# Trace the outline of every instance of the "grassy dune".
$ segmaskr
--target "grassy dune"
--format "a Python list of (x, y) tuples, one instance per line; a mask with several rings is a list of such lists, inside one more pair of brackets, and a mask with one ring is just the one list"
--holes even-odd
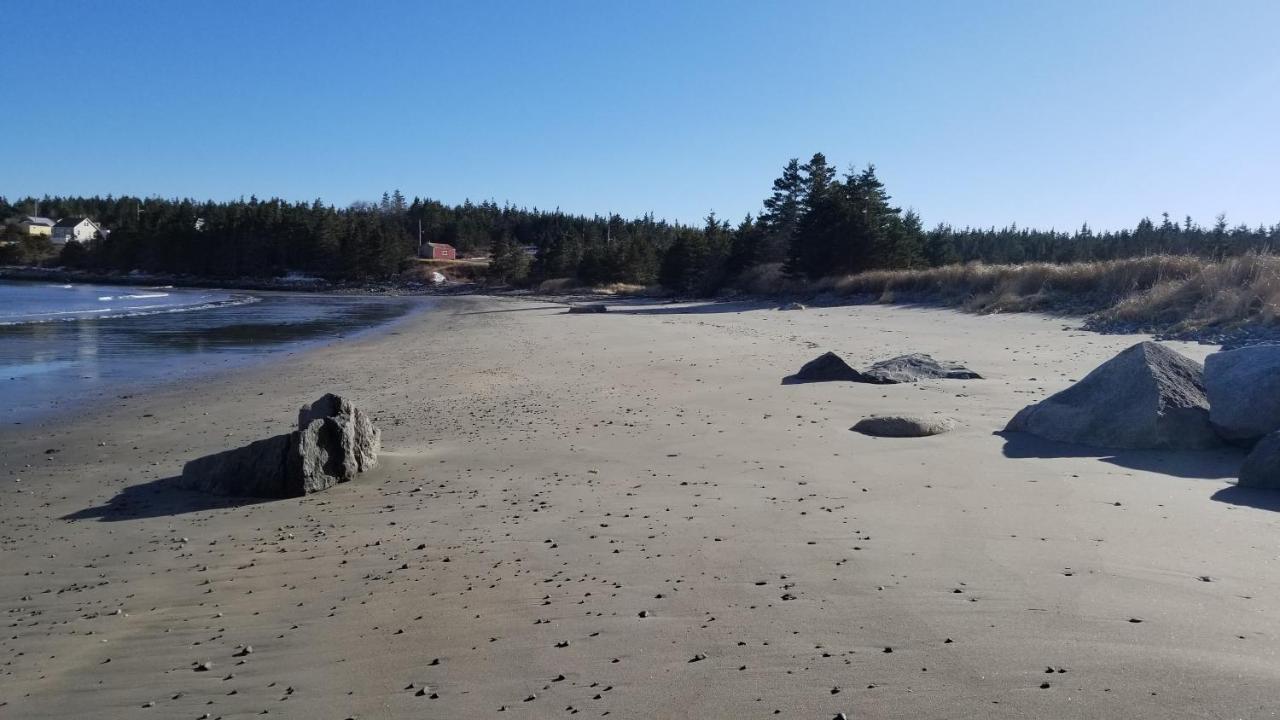
[(1187, 256), (1159, 255), (1121, 260), (1060, 264), (990, 265), (975, 263), (916, 270), (885, 270), (822, 279), (808, 284), (786, 280), (777, 266), (761, 267), (744, 280), (744, 289), (751, 292), (870, 297), (874, 302), (936, 302), (980, 313), (1043, 311), (1090, 315), (1093, 325), (1177, 333), (1274, 325), (1280, 312), (1280, 256), (1252, 254), (1217, 261)]

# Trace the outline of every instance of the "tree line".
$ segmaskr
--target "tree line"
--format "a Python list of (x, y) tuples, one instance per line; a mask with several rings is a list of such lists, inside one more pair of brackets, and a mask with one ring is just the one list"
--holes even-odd
[[(52, 217), (87, 216), (111, 231), (83, 247), (72, 242), (45, 263), (103, 271), (181, 274), (217, 279), (279, 276), (291, 271), (341, 281), (391, 278), (412, 265), (419, 241), (451, 244), (463, 255), (488, 255), (492, 280), (520, 286), (565, 277), (589, 286), (610, 283), (655, 284), (682, 294), (709, 295), (734, 286), (750, 269), (776, 265), (791, 277), (813, 279), (874, 269), (914, 268), (973, 261), (992, 263), (1057, 262), (1112, 259), (1158, 253), (1191, 254), (1214, 258), (1268, 250), (1280, 236), (1280, 224), (1264, 227), (1229, 226), (1222, 215), (1209, 227), (1163, 215), (1158, 223), (1144, 217), (1133, 229), (1095, 232), (1086, 225), (1071, 232), (1022, 228), (954, 228), (943, 223), (926, 231), (917, 212), (896, 207), (872, 165), (839, 173), (820, 152), (802, 164), (797, 158), (786, 163), (758, 213), (733, 224), (710, 213), (699, 227), (645, 217), (591, 216), (468, 201), (458, 205), (386, 192), (378, 202), (360, 202), (341, 209), (325, 203), (250, 198), (227, 202), (127, 197), (53, 197), (0, 200), (0, 218), (34, 213)], [(27, 241), (0, 246), (0, 262), (29, 262), (52, 250)]]

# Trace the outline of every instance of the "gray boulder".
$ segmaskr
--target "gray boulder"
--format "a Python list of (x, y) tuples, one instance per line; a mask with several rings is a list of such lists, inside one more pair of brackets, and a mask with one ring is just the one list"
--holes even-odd
[(957, 363), (937, 360), (926, 354), (912, 353), (875, 363), (863, 373), (866, 381), (884, 384), (909, 383), (929, 379), (981, 379), (980, 375)]
[[(332, 394), (326, 394), (315, 402), (300, 409), (298, 420), (298, 431), (308, 431), (316, 420), (331, 420), (333, 425), (325, 424), (325, 437), (333, 439), (329, 446), (337, 447), (342, 463), (339, 482), (351, 479), (358, 473), (369, 470), (376, 466), (377, 456), (380, 451), (380, 431), (366, 414), (346, 398)], [(317, 430), (316, 435), (322, 435), (321, 431)]]
[(202, 457), (185, 464), (180, 480), (182, 487), (212, 494), (251, 497), (287, 497), (304, 494), (289, 491), (285, 470), (293, 435), (289, 433), (253, 442), (248, 445)]
[(1238, 486), (1266, 489), (1280, 489), (1280, 430), (1264, 436), (1254, 447), (1244, 461), (1239, 473)]
[(1040, 402), (1024, 408), (1007, 424), (1006, 431), (1025, 432), (1051, 440), (1099, 447), (1127, 449), (1195, 449), (1211, 447), (1221, 442), (1209, 424), (1209, 406), (1203, 383), (1203, 370), (1200, 364), (1156, 343), (1142, 342), (1129, 348), (1095, 369), (1074, 385)]
[(954, 429), (956, 423), (948, 418), (938, 416), (932, 417), (904, 416), (873, 416), (862, 419), (850, 429), (866, 435), (881, 437), (922, 437), (940, 434)]
[(1247, 445), (1280, 428), (1280, 345), (1265, 345), (1248, 347), (1212, 354), (1205, 360), (1204, 381), (1210, 408), (1210, 422), (1221, 437), (1230, 441)]
[(828, 352), (804, 365), (797, 373), (787, 378), (786, 381), (794, 383), (836, 381), (862, 381), (863, 374), (849, 366), (844, 360), (833, 352)]
[(300, 410), (298, 430), (190, 461), (184, 467), (180, 482), (183, 487), (219, 495), (278, 498), (296, 497), (323, 490), (374, 467), (380, 447), (380, 432), (362, 411), (344, 398), (330, 394)]

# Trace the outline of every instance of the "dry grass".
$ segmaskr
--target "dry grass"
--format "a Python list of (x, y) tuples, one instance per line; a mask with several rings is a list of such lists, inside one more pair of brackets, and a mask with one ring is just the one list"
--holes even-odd
[(555, 278), (543, 281), (537, 287), (536, 291), (541, 294), (552, 294), (563, 293), (580, 287), (572, 278)]
[(1252, 254), (1215, 261), (1195, 257), (1160, 255), (1121, 260), (1063, 264), (988, 265), (975, 263), (918, 270), (875, 271), (799, 284), (784, 277), (777, 265), (757, 268), (740, 280), (741, 288), (754, 293), (859, 296), (883, 303), (937, 302), (980, 313), (1042, 311), (1092, 315), (1095, 323), (1128, 326), (1138, 329), (1176, 331), (1236, 327), (1247, 324), (1272, 325), (1280, 315), (1280, 256)]
[(605, 285), (591, 288), (592, 293), (604, 295), (627, 296), (639, 296), (650, 297), (664, 294), (663, 290), (657, 286), (648, 286), (639, 284), (621, 283), (612, 283)]

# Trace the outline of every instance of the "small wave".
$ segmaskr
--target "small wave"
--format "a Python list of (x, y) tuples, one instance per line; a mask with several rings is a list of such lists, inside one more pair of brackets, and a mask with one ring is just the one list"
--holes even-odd
[(102, 302), (109, 302), (114, 300), (143, 299), (169, 297), (170, 293), (151, 293), (149, 294), (134, 294), (114, 296), (99, 296), (97, 299)]
[(224, 308), (260, 302), (260, 298), (253, 296), (234, 296), (225, 300), (218, 300), (182, 306), (149, 305), (118, 308), (105, 308), (58, 311), (43, 313), (16, 320), (0, 320), (0, 326), (35, 324), (53, 322), (69, 322), (83, 320), (113, 319)]
[(136, 294), (116, 296), (114, 299), (120, 300), (133, 299), (145, 299), (169, 297), (170, 293), (145, 293), (143, 294)]

